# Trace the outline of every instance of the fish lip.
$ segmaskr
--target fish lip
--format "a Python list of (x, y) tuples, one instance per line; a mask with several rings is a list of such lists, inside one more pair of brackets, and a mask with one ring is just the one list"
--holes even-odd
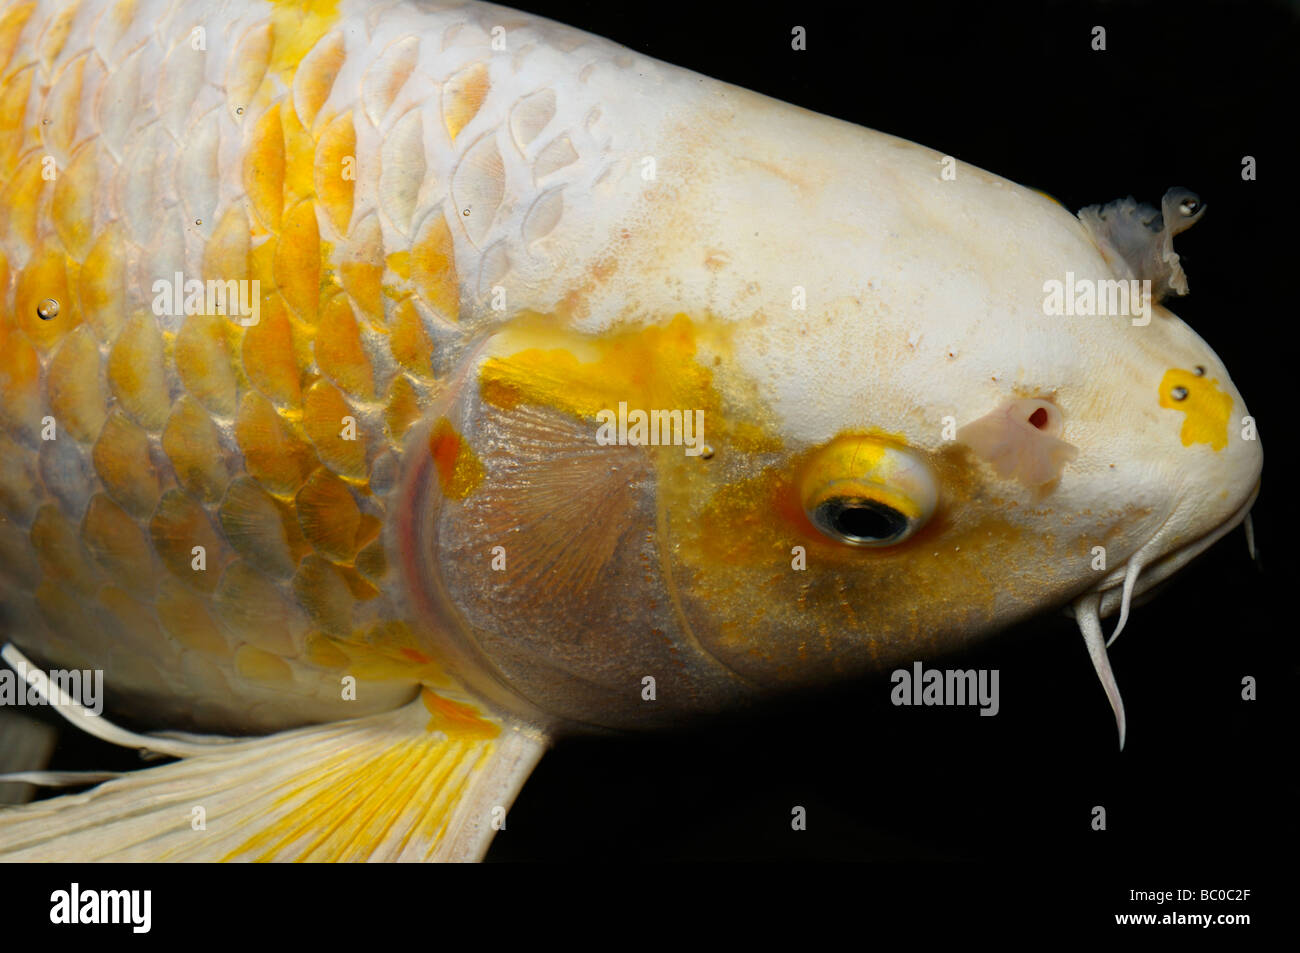
[[(1243, 522), (1258, 496), (1262, 483), (1260, 478), (1237, 510), (1220, 524), (1193, 540), (1162, 555), (1144, 566), (1134, 588), (1134, 596), (1141, 594), (1167, 579), (1213, 545)], [(1089, 592), (1101, 595), (1099, 610), (1100, 617), (1108, 616), (1117, 610), (1121, 604), (1124, 579), (1130, 560), (1126, 560)]]

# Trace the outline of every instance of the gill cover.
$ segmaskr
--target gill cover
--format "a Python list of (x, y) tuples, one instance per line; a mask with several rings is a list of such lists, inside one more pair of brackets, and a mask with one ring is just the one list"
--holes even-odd
[[(425, 424), (415, 430), (408, 459), (420, 461), (404, 478), (404, 505), (417, 518), (399, 543), (414, 609), (441, 644), (431, 646), (466, 684), (501, 708), (538, 722), (568, 721), (618, 728), (652, 727), (678, 721), (685, 712), (721, 709), (744, 694), (745, 684), (694, 641), (671, 583), (660, 526), (665, 506), (659, 495), (664, 468), (698, 470), (711, 464), (677, 446), (603, 445), (596, 440), (598, 411), (629, 397), (643, 406), (665, 406), (675, 395), (630, 393), (598, 343), (542, 335), (525, 350), (491, 339), (465, 368)], [(655, 346), (639, 353), (638, 364), (669, 348), (672, 326), (650, 332)], [(688, 371), (690, 354), (673, 358), (680, 366), (654, 379), (681, 379)]]

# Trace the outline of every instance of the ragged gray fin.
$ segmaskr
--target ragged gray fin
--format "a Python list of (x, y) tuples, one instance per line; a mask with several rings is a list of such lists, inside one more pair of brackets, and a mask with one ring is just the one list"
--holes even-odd
[(1161, 210), (1136, 202), (1131, 196), (1102, 206), (1089, 206), (1079, 211), (1079, 218), (1091, 233), (1103, 256), (1122, 279), (1151, 280), (1151, 300), (1158, 302), (1170, 295), (1186, 295), (1188, 284), (1177, 253), (1173, 249), (1173, 237), (1197, 222), (1206, 209), (1196, 194), (1184, 188), (1172, 188), (1163, 197)]

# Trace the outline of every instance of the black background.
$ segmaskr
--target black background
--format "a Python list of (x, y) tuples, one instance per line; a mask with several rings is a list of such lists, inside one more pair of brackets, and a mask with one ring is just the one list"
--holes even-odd
[[(1261, 559), (1253, 564), (1238, 529), (1136, 610), (1110, 656), (1129, 711), (1129, 745), (1119, 753), (1110, 711), (1073, 622), (1053, 612), (998, 636), (960, 663), (1001, 670), (1001, 713), (984, 719), (973, 709), (894, 708), (883, 677), (666, 734), (564, 740), (541, 761), (489, 851), (488, 861), (575, 861), (605, 865), (671, 860), (852, 860), (907, 862), (898, 875), (925, 881), (953, 866), (988, 891), (992, 867), (1039, 886), (1088, 879), (1122, 913), (1129, 889), (1262, 887), (1296, 846), (1295, 721), (1296, 627), (1289, 614), (1297, 571), (1292, 463), (1297, 401), (1294, 217), (1300, 205), (1294, 170), (1299, 23), (1295, 6), (1282, 3), (1121, 3), (990, 6), (981, 3), (819, 4), (546, 2), (521, 0), (516, 6), (616, 40), (648, 55), (824, 113), (915, 141), (1052, 195), (1072, 210), (1128, 195), (1154, 203), (1175, 184), (1196, 190), (1209, 206), (1203, 221), (1177, 240), (1193, 293), (1172, 305), (1221, 355), (1259, 425), (1268, 462), (1254, 518)], [(53, 767), (111, 767), (134, 755), (69, 737)], [(1242, 702), (1239, 683), (1246, 674), (1258, 678), (1259, 701)], [(796, 23), (807, 28), (807, 51), (791, 51), (790, 30)], [(1106, 27), (1107, 51), (1090, 50), (1092, 26)], [(794, 805), (807, 808), (808, 830), (790, 830)], [(1258, 180), (1240, 179), (1245, 154), (1258, 160)], [(1094, 804), (1107, 810), (1106, 832), (1089, 827)]]

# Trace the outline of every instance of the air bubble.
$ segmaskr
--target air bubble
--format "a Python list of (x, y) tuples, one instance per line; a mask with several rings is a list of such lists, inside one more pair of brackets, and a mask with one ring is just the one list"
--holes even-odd
[(36, 309), (38, 317), (44, 320), (50, 320), (58, 315), (60, 306), (56, 299), (48, 298), (43, 300), (38, 304)]

